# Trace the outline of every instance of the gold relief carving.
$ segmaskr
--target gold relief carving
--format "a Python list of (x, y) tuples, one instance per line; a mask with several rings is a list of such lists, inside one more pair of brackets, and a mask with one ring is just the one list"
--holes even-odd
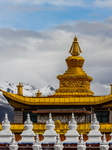
[(84, 89), (79, 89), (77, 90), (76, 91), (76, 92), (81, 93), (88, 91)]
[(84, 87), (86, 85), (85, 81), (81, 80), (83, 81), (79, 80), (73, 80), (69, 79), (71, 80), (64, 80), (62, 81), (61, 79), (60, 83), (60, 87)]
[(69, 80), (63, 80), (65, 81), (61, 81), (60, 86), (61, 87), (69, 87), (69, 83), (70, 85)]
[(84, 61), (83, 57), (82, 60), (80, 59), (75, 58), (77, 59), (72, 58), (74, 59), (66, 59), (66, 60), (68, 67), (82, 67), (84, 62)]
[(85, 84), (86, 88), (87, 89), (89, 90), (90, 88), (90, 84), (87, 80)]
[[(82, 69), (81, 67), (79, 70), (79, 67), (70, 67), (63, 75), (59, 75), (58, 78), (60, 81), (60, 88), (55, 91), (58, 93), (83, 93), (87, 94), (86, 93), (91, 95), (95, 94), (90, 90), (90, 81), (92, 81), (92, 78), (87, 75)], [(75, 63), (75, 60), (74, 61)]]

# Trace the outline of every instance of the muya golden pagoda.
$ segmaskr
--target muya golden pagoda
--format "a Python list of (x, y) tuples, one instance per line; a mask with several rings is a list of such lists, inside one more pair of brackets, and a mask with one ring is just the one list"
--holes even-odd
[(81, 50), (80, 46), (79, 46), (77, 38), (75, 37), (69, 52), (71, 56), (69, 56), (66, 60), (67, 65), (68, 67), (64, 74), (60, 75), (57, 76), (57, 77), (59, 81), (59, 87), (53, 95), (45, 97), (42, 97), (40, 91), (37, 92), (35, 97), (25, 97), (23, 91), (24, 86), (20, 84), (17, 86), (18, 92), (17, 94), (9, 93), (2, 90), (4, 96), (8, 101), (11, 106), (14, 107), (14, 124), (12, 124), (11, 129), (14, 133), (20, 133), (23, 129), (23, 124), (26, 119), (27, 112), (28, 113), (29, 113), (34, 124), (34, 132), (42, 134), (45, 130), (45, 124), (48, 118), (48, 113), (52, 112), (53, 119), (55, 122), (56, 127), (55, 128), (56, 131), (61, 134), (65, 134), (68, 129), (68, 122), (70, 119), (72, 111), (75, 115), (76, 120), (78, 124), (78, 129), (77, 129), (79, 133), (88, 133), (90, 130), (90, 126), (89, 128), (92, 118), (92, 114), (95, 112), (100, 123), (100, 131), (103, 132), (107, 133), (112, 132), (112, 89), (110, 95), (100, 96), (94, 96), (93, 92), (90, 88), (90, 84), (93, 79), (89, 76), (87, 74), (83, 69), (84, 58), (80, 56)]

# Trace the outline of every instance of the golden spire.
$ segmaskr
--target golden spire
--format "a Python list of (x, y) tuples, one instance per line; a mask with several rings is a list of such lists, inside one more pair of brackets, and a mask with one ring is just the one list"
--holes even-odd
[(77, 56), (81, 54), (79, 53), (82, 53), (80, 46), (79, 46), (77, 38), (75, 37), (71, 47), (69, 51), (69, 54), (70, 52), (72, 56)]
[(73, 56), (68, 56), (70, 57), (66, 58), (66, 62), (68, 67), (64, 74), (56, 76), (58, 77), (56, 78), (58, 78), (60, 82), (59, 86), (61, 86), (56, 90), (56, 94), (55, 92), (54, 96), (66, 96), (64, 95), (69, 96), (92, 96), (94, 94), (90, 89), (90, 83), (93, 79), (89, 76), (86, 73), (83, 69), (84, 58), (80, 56), (79, 56), (81, 52), (82, 52), (77, 40), (77, 38), (75, 37), (69, 52)]
[(36, 97), (41, 97), (42, 92), (41, 94), (40, 90), (38, 90), (37, 94), (36, 92)]
[(22, 96), (23, 94), (23, 86), (20, 82), (18, 86), (17, 84), (17, 94)]

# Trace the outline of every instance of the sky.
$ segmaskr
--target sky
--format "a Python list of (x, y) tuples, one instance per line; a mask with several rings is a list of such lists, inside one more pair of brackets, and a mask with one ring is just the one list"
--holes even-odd
[(101, 95), (110, 94), (110, 84), (112, 84), (112, 18), (112, 0), (57, 0), (0, 0), (0, 80), (6, 80), (13, 83), (20, 83), (18, 82), (28, 83), (33, 85), (39, 89), (47, 85), (50, 85), (55, 88), (55, 89), (59, 87), (59, 82), (56, 76), (65, 72), (67, 68), (65, 60), (70, 54), (68, 52), (71, 46), (74, 37), (77, 36), (82, 52), (81, 56), (85, 58), (85, 62), (83, 68), (87, 74), (93, 78), (91, 85), (91, 90), (95, 91), (95, 95)]

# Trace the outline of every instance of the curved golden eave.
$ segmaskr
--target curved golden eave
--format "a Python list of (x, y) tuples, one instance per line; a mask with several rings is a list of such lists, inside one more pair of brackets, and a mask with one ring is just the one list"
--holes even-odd
[(60, 97), (62, 98), (57, 97), (59, 98), (55, 97), (38, 97), (40, 98), (34, 97), (29, 97), (21, 96), (16, 94), (10, 93), (3, 91), (2, 91), (4, 96), (11, 101), (11, 100), (16, 102), (21, 103), (25, 105), (31, 105), (29, 106), (34, 105), (99, 105), (104, 103), (106, 104), (112, 100), (112, 95), (100, 96), (93, 96), (85, 97), (87, 96), (83, 97), (62, 97), (64, 98)]

